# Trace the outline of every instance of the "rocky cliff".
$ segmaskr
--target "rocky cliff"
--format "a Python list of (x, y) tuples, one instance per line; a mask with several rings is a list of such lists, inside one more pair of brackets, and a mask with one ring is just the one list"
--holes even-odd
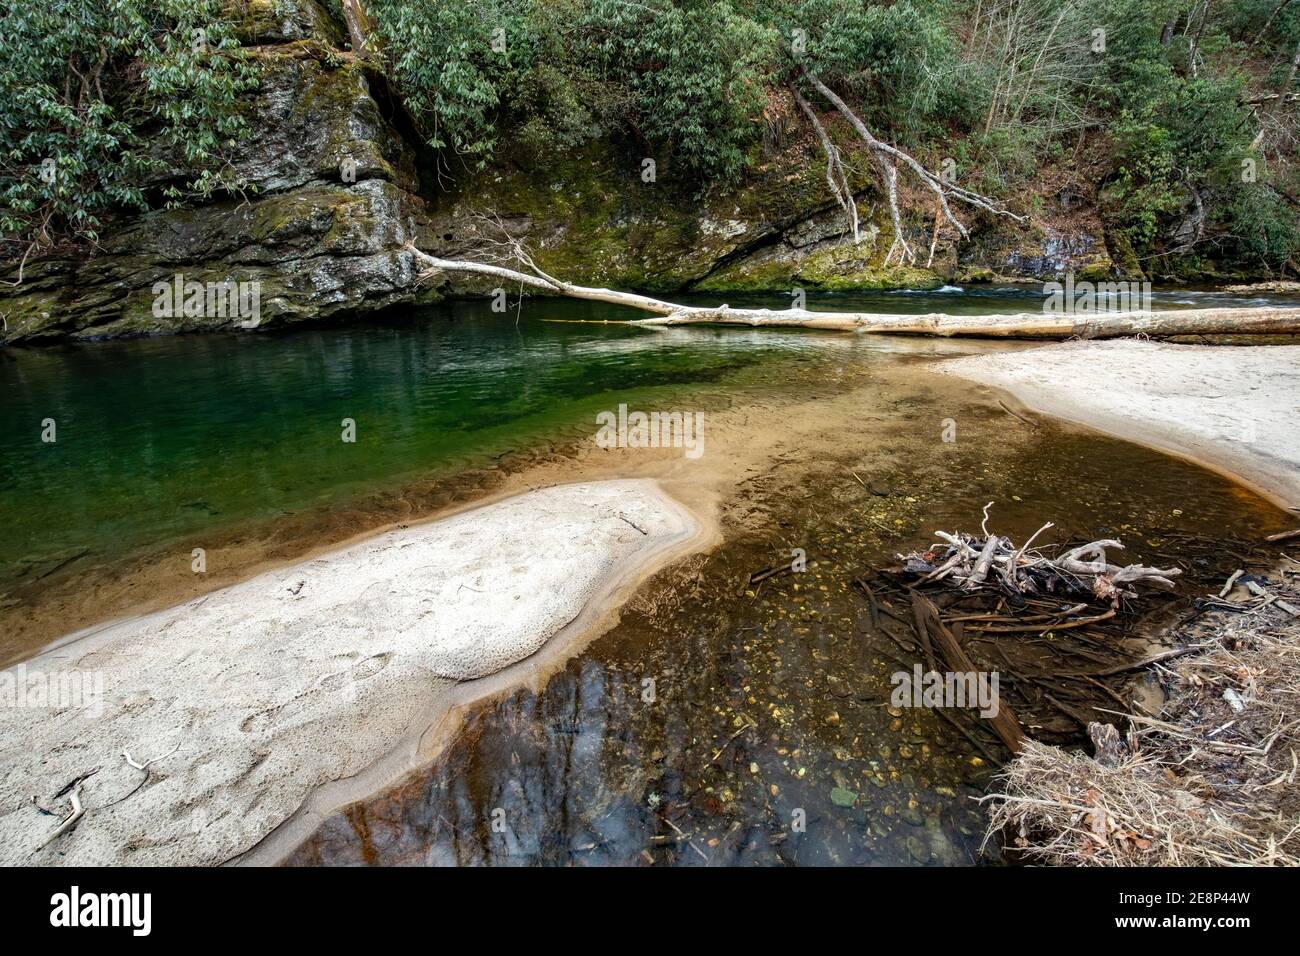
[(400, 248), (428, 223), (412, 149), (385, 117), (363, 71), (342, 50), (342, 30), (315, 0), (254, 2), (249, 4), (243, 39), (254, 51), (261, 68), (261, 87), (249, 108), (252, 134), (238, 146), (231, 163), (247, 184), (246, 196), (126, 218), (111, 225), (97, 249), (65, 252), (27, 265), (20, 290), (0, 299), (5, 341), (180, 331), (230, 326), (235, 316), (155, 315), (153, 285), (181, 274), (186, 282), (260, 281), (261, 325), (369, 310), (421, 297), (411, 260)]

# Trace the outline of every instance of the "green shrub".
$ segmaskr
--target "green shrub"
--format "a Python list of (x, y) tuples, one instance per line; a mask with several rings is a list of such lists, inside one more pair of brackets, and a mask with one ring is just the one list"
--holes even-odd
[(22, 256), (33, 242), (47, 243), (66, 236), (95, 240), (107, 213), (114, 208), (143, 208), (150, 204), (143, 185), (149, 175), (171, 169), (185, 169), (186, 177), (165, 187), (165, 197), (175, 200), (239, 186), (222, 163), (226, 152), (247, 128), (237, 106), (239, 95), (256, 84), (254, 69), (244, 58), (218, 0), (39, 0), (12, 6), (0, 21), (0, 97), (6, 105), (0, 120), (0, 232), (11, 256)]

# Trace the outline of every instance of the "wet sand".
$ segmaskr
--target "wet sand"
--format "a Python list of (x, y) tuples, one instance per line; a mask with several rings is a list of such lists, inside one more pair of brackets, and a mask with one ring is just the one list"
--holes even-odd
[(1300, 346), (1215, 346), (1157, 343), (1133, 338), (1101, 342), (1071, 342), (1014, 353), (969, 357), (937, 364), (936, 370), (1005, 390), (1029, 408), (1185, 458), (1246, 484), (1286, 509), (1300, 508)]
[[(316, 787), (335, 780), (354, 780), (381, 762), (393, 768), (448, 707), (443, 698), (454, 684), (489, 676), (584, 628), (621, 591), (692, 548), (703, 532), (692, 516), (647, 480), (560, 485), (520, 495), (449, 519), (394, 531), (166, 610), (76, 634), (1, 677), (22, 688), (77, 676), (91, 684), (87, 698), (0, 708), (0, 862), (93, 865), (219, 864), (248, 849), (297, 810)], [(48, 844), (58, 821), (32, 816), (31, 795), (53, 806), (64, 783), (88, 773), (88, 759), (98, 766), (78, 789), (88, 812), (73, 831)], [(150, 770), (129, 764), (127, 751)]]

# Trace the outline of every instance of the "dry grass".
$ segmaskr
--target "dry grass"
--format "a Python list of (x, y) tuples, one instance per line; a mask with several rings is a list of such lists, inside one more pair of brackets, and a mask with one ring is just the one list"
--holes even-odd
[(1030, 862), (1064, 865), (1127, 866), (1219, 865), (1300, 865), (1300, 679), (1300, 620), (1268, 606), (1250, 612), (1225, 614), (1208, 632), (1196, 636), (1208, 649), (1162, 670), (1170, 700), (1159, 718), (1129, 717), (1130, 731), (1113, 756), (1093, 757), (1030, 741), (1001, 775), (1002, 791), (985, 798), (993, 803), (989, 837), (1001, 832), (1008, 848)]

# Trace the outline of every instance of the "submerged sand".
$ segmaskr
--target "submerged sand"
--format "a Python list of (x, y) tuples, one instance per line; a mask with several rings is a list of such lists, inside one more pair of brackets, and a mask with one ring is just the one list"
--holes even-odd
[(1032, 409), (1190, 459), (1241, 481), (1288, 509), (1300, 508), (1300, 346), (1213, 346), (1170, 344), (1134, 339), (1062, 343), (1021, 351), (970, 356), (938, 363), (935, 370), (1005, 390)]
[[(246, 852), (295, 813), (316, 787), (356, 776), (417, 739), (438, 717), (457, 682), (486, 677), (527, 658), (620, 587), (663, 564), (699, 535), (696, 519), (646, 479), (564, 485), (537, 490), (427, 525), (393, 530), (338, 551), (271, 572), (174, 608), (80, 632), (0, 677), (19, 688), (51, 688), (77, 674), (81, 690), (52, 707), (31, 697), (32, 706), (0, 707), (0, 864), (218, 864)], [(71, 803), (65, 785), (84, 777), (78, 796), (88, 812), (71, 830), (44, 847), (61, 820)]]

